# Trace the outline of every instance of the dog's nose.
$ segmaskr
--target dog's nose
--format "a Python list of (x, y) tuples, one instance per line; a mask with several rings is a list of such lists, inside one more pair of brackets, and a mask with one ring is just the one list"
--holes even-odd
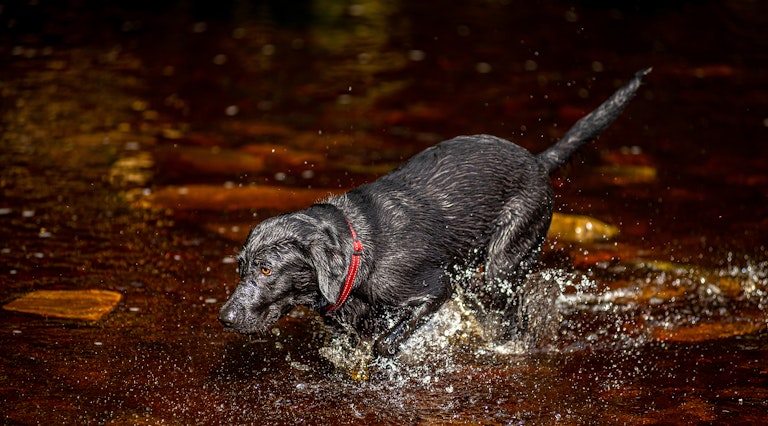
[(237, 314), (237, 310), (228, 305), (224, 305), (220, 311), (217, 319), (221, 322), (224, 327), (229, 328), (233, 326), (236, 321)]

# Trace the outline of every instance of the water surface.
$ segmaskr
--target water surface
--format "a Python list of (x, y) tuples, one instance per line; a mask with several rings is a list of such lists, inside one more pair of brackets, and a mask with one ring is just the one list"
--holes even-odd
[[(100, 289), (119, 292), (124, 297), (115, 310), (99, 322), (63, 320), (0, 310), (0, 413), (7, 424), (321, 424), (550, 424), (761, 423), (768, 417), (768, 254), (768, 171), (767, 12), (755, 2), (652, 2), (611, 9), (605, 2), (542, 1), (534, 5), (500, 1), (451, 3), (317, 2), (217, 2), (214, 7), (179, 1), (164, 5), (130, 2), (57, 5), (41, 2), (1, 7), (0, 84), (2, 99), (0, 174), (0, 301), (4, 304), (34, 290)], [(267, 335), (248, 338), (224, 332), (216, 320), (218, 309), (237, 283), (235, 256), (250, 227), (269, 216), (302, 207), (323, 194), (338, 192), (375, 179), (420, 150), (459, 134), (488, 133), (510, 139), (534, 152), (541, 151), (639, 69), (654, 67), (633, 103), (610, 129), (553, 177), (557, 212), (593, 217), (619, 228), (615, 238), (578, 242), (554, 236), (545, 243), (542, 266), (531, 282), (561, 292), (538, 307), (540, 323), (554, 326), (550, 338), (535, 348), (490, 344), (477, 337), (470, 318), (453, 302), (392, 361), (361, 359), (327, 333), (315, 314), (298, 308)]]

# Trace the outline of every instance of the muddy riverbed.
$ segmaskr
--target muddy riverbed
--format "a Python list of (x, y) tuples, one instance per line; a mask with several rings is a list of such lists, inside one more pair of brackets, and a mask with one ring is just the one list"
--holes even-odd
[[(768, 421), (768, 74), (768, 8), (751, 1), (631, 2), (619, 9), (598, 1), (357, 2), (320, 0), (293, 2), (167, 2), (26, 2), (0, 6), (0, 305), (0, 418), (3, 424), (756, 424)], [(535, 301), (534, 318), (547, 336), (536, 346), (485, 341), (457, 296), (392, 360), (375, 360), (328, 333), (317, 314), (299, 307), (264, 336), (246, 337), (224, 332), (215, 315), (237, 282), (235, 257), (251, 226), (268, 217), (307, 206), (317, 199), (375, 179), (424, 148), (459, 134), (487, 133), (510, 139), (536, 153), (542, 150), (640, 68), (654, 67), (623, 117), (552, 178), (559, 216), (545, 244), (542, 265), (530, 283), (555, 292)], [(39, 314), (17, 309), (24, 296), (78, 290), (110, 305), (90, 319), (61, 318), (57, 311), (79, 308), (71, 299), (57, 299)]]

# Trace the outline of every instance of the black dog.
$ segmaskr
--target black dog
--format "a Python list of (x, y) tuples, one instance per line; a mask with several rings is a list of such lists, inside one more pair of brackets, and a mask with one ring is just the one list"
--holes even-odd
[[(363, 337), (375, 339), (374, 349), (381, 355), (392, 355), (419, 325), (448, 299), (453, 290), (450, 276), (457, 269), (481, 271), (481, 278), (464, 285), (480, 311), (507, 318), (519, 318), (519, 299), (509, 291), (520, 284), (534, 265), (551, 220), (554, 199), (548, 175), (562, 165), (573, 152), (603, 131), (620, 113), (634, 95), (648, 70), (637, 73), (634, 78), (595, 110), (576, 123), (558, 143), (537, 156), (508, 141), (488, 135), (460, 136), (427, 149), (380, 179), (314, 205), (305, 210), (268, 219), (253, 228), (238, 258), (240, 283), (221, 310), (218, 318), (227, 329), (246, 334), (263, 332), (298, 305), (306, 305), (354, 329)], [(512, 320), (507, 325), (513, 332), (525, 329), (524, 321)]]

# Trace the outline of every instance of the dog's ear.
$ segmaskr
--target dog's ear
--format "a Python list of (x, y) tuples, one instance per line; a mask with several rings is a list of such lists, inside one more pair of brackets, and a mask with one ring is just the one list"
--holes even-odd
[(317, 232), (314, 237), (310, 241), (310, 254), (316, 273), (319, 289), (324, 298), (331, 304), (335, 303), (341, 289), (344, 274), (346, 273), (346, 264), (341, 240), (337, 228), (330, 223), (323, 221), (317, 225)]

